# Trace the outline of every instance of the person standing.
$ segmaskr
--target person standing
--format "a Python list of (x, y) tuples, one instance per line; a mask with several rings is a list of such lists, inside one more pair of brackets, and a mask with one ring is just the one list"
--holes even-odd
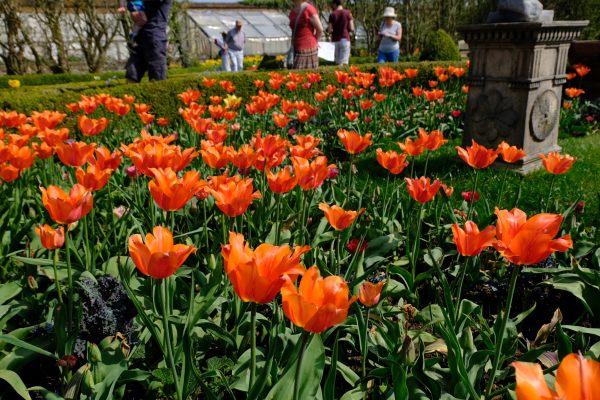
[(386, 7), (383, 15), (384, 21), (380, 28), (379, 33), (380, 42), (378, 52), (378, 56), (377, 63), (394, 62), (398, 62), (400, 51), (400, 42), (402, 35), (402, 28), (401, 23), (395, 20), (397, 16), (393, 7)]
[(226, 43), (227, 32), (221, 32), (221, 39), (215, 39), (214, 43), (219, 49), (219, 54), (221, 58), (222, 62), (221, 70), (227, 72), (231, 71), (230, 58), (229, 59), (228, 47)]
[(289, 16), (292, 33), (292, 42), (294, 53), (293, 69), (312, 69), (317, 68), (319, 64), (318, 53), (318, 42), (323, 32), (323, 29), (318, 12), (315, 6), (303, 0), (294, 0), (294, 7)]
[[(126, 77), (129, 82), (140, 82), (147, 71), (150, 80), (166, 80), (167, 76), (167, 44), (168, 40), (167, 31), (169, 16), (173, 0), (146, 0), (143, 2), (146, 21), (135, 37), (136, 46), (135, 51), (131, 52), (126, 67)], [(142, 21), (135, 21), (135, 14), (131, 14), (136, 25), (140, 25)]]
[(333, 0), (332, 5), (332, 11), (329, 17), (328, 31), (331, 35), (331, 39), (335, 46), (335, 64), (340, 65), (348, 65), (351, 52), (351, 48), (350, 33), (354, 31), (354, 21), (351, 12), (343, 7), (343, 0)]
[(232, 71), (236, 72), (243, 70), (244, 53), (244, 48), (246, 40), (245, 34), (242, 29), (243, 23), (241, 20), (237, 20), (234, 28), (229, 31), (225, 41), (227, 46), (227, 50), (232, 67)]

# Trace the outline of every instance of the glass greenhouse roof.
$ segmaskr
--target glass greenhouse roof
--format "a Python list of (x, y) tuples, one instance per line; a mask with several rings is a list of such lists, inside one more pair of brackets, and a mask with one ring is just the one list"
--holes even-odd
[(191, 9), (187, 11), (188, 15), (195, 23), (198, 27), (204, 31), (207, 36), (214, 38), (220, 37), (221, 32), (226, 32), (235, 26), (235, 20), (241, 20), (245, 23), (243, 28), (249, 40), (255, 39), (268, 40), (285, 40), (289, 39), (291, 32), (287, 15), (281, 12), (274, 10), (250, 10), (246, 9), (240, 10), (208, 10), (204, 9), (200, 10)]

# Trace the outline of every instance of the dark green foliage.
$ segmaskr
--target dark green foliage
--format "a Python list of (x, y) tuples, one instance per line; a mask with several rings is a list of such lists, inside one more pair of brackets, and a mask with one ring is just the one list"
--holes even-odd
[(440, 60), (447, 61), (460, 60), (460, 53), (457, 45), (450, 35), (440, 28), (439, 30), (428, 33), (423, 46), (421, 57), (422, 60)]
[[(269, 72), (259, 71), (249, 71), (240, 73), (217, 73), (203, 74), (193, 73), (173, 75), (169, 80), (161, 82), (151, 82), (145, 81), (139, 84), (127, 84), (124, 79), (113, 80), (111, 84), (107, 87), (104, 81), (100, 81), (33, 87), (28, 87), (24, 84), (19, 90), (5, 90), (0, 93), (0, 110), (16, 110), (25, 113), (47, 109), (66, 111), (65, 104), (79, 100), (83, 94), (90, 95), (101, 93), (107, 93), (115, 96), (132, 95), (136, 97), (136, 102), (152, 104), (152, 110), (157, 116), (172, 119), (177, 118), (179, 109), (183, 104), (176, 95), (188, 89), (199, 89), (207, 95), (225, 95), (224, 91), (218, 84), (210, 88), (205, 88), (202, 84), (202, 77), (208, 77), (212, 79), (232, 81), (236, 88), (236, 95), (245, 98), (258, 94), (254, 84), (254, 80), (262, 80), (266, 82), (270, 79)], [(418, 68), (420, 72), (417, 80), (406, 81), (400, 84), (426, 85), (428, 80), (434, 78), (433, 67), (438, 65), (447, 66), (451, 63), (440, 62), (422, 63), (406, 62), (389, 65), (401, 71), (407, 68)], [(322, 73), (323, 81), (320, 85), (324, 87), (328, 84), (337, 84), (334, 72), (336, 67), (322, 67), (315, 71)], [(361, 66), (362, 70), (376, 73), (379, 64), (366, 64)], [(284, 70), (279, 72), (284, 74), (288, 72)]]

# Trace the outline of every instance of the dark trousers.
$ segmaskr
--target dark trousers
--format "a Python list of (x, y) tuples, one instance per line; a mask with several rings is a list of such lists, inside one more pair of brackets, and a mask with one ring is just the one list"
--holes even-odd
[(167, 74), (166, 58), (167, 52), (167, 41), (166, 34), (162, 32), (143, 31), (135, 38), (138, 45), (133, 53), (131, 53), (126, 66), (126, 78), (131, 81), (140, 82), (147, 71), (150, 80), (167, 80)]

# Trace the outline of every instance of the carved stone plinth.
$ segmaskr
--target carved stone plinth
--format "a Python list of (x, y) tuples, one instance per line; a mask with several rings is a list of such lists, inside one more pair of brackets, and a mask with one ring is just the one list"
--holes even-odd
[(469, 46), (471, 66), (468, 81), (470, 86), (465, 125), (464, 144), (470, 144), (472, 139), (487, 147), (496, 147), (502, 140), (522, 148), (529, 154), (522, 162), (512, 167), (525, 174), (541, 166), (537, 154), (561, 150), (557, 143), (562, 90), (562, 86), (566, 81), (566, 64), (570, 43), (578, 37), (582, 29), (587, 25), (588, 21), (556, 21), (549, 23), (507, 23), (472, 25), (458, 28)]

